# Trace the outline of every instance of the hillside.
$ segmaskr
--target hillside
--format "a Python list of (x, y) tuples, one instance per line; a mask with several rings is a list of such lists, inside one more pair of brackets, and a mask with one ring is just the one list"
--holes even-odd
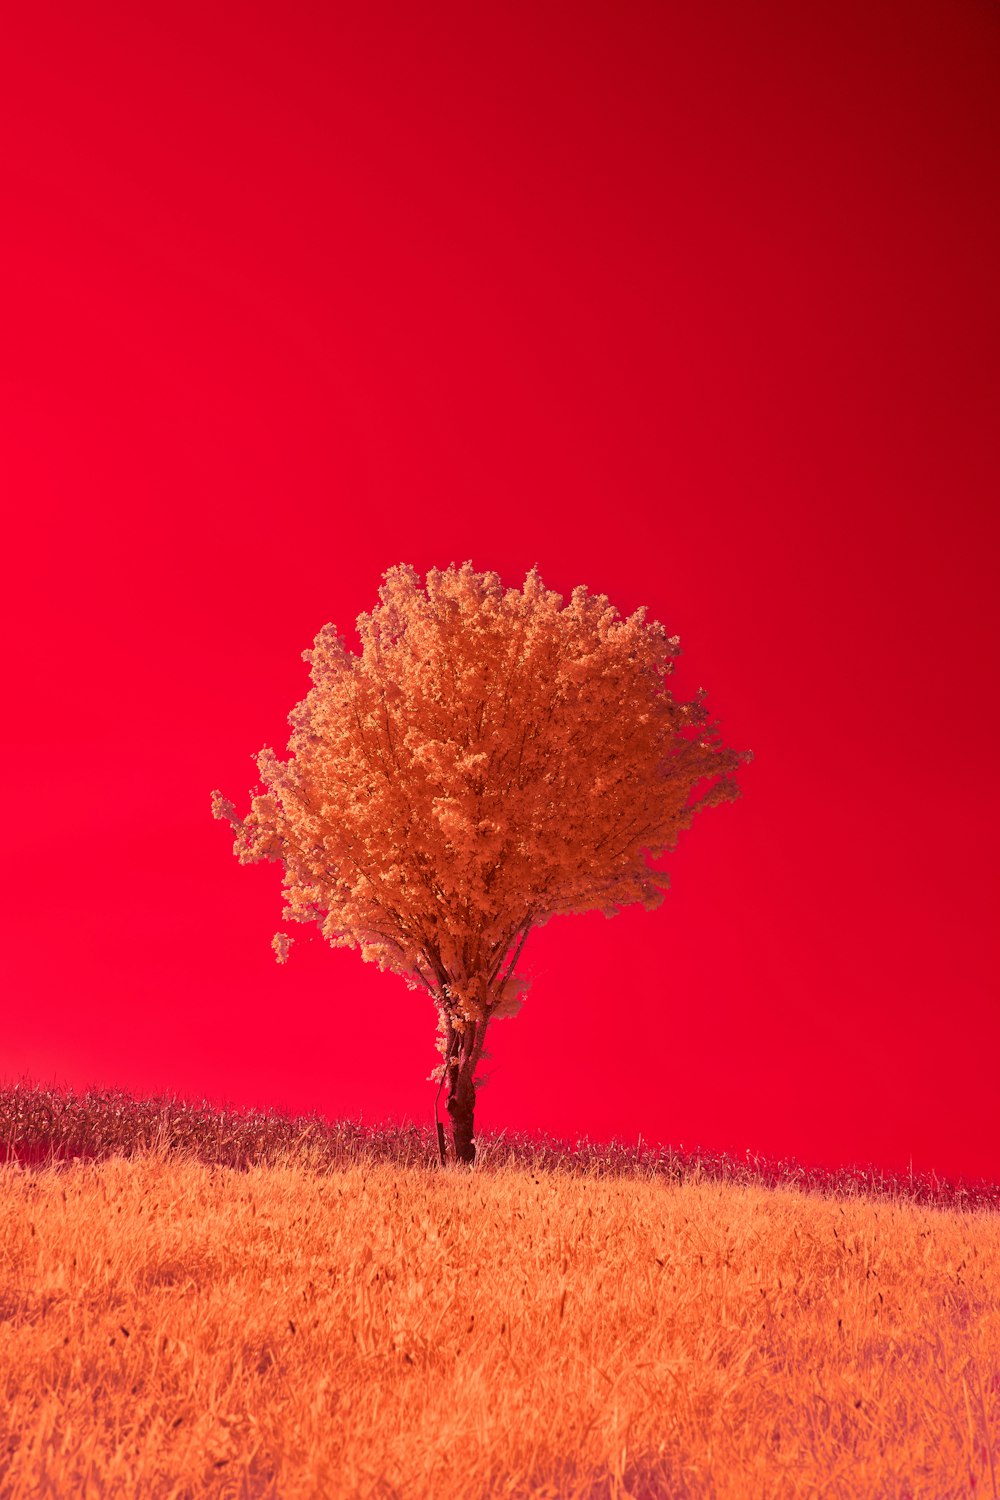
[(997, 1494), (1000, 1464), (1000, 1214), (865, 1197), (841, 1198), (748, 1183), (543, 1171), (510, 1165), (465, 1171), (370, 1160), (333, 1168), (308, 1151), (234, 1171), (160, 1148), (98, 1161), (0, 1166), (0, 1497), (26, 1497), (374, 1497), (546, 1497), (550, 1500), (893, 1496), (897, 1500)]

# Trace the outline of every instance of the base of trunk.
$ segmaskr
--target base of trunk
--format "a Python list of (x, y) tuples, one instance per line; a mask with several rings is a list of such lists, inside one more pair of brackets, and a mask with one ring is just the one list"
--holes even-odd
[(456, 1088), (447, 1101), (447, 1109), (452, 1121), (453, 1139), (456, 1161), (472, 1165), (475, 1159), (474, 1124), (475, 1090), (467, 1073), (459, 1071)]

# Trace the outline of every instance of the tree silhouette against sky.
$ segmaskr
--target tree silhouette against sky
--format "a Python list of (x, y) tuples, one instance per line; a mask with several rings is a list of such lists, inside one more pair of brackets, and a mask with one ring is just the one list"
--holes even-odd
[[(577, 586), (567, 605), (530, 570), (521, 589), (504, 589), (496, 572), (476, 573), (470, 563), (429, 571), (424, 584), (408, 564), (387, 570), (377, 607), (357, 619), (361, 655), (350, 652), (332, 624), (324, 626), (303, 656), (311, 665), (312, 688), (289, 715), (291, 758), (283, 762), (266, 746), (255, 758), (264, 786), (244, 820), (218, 791), (212, 793), (212, 813), (231, 822), (240, 863), (270, 860), (283, 865), (284, 919), (318, 925), (331, 946), (359, 947), (362, 956), (430, 993), (438, 1010), (440, 1063), (430, 1081), (446, 1082), (456, 1160), (473, 1162), (476, 1074), (490, 1021), (516, 1015), (529, 984), (517, 968), (529, 932), (558, 915), (600, 910), (609, 917), (635, 902), (652, 911), (662, 903), (670, 879), (652, 863), (672, 848), (697, 811), (740, 796), (733, 772), (753, 755), (722, 746), (699, 691), (692, 702), (677, 702), (666, 685), (680, 644), (641, 608), (624, 620), (607, 598)], [(281, 932), (272, 939), (278, 961), (285, 962), (292, 938)]]

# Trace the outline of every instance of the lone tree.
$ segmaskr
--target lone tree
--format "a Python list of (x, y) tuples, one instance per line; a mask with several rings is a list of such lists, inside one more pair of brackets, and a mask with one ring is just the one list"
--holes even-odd
[[(361, 655), (351, 653), (332, 624), (325, 625), (302, 657), (311, 664), (312, 688), (291, 713), (287, 762), (266, 747), (255, 758), (264, 787), (244, 820), (218, 791), (212, 793), (212, 813), (231, 822), (239, 862), (275, 861), (283, 865), (284, 919), (318, 925), (331, 946), (360, 947), (362, 957), (429, 991), (437, 1009), (441, 1063), (429, 1080), (447, 1085), (456, 1159), (473, 1162), (476, 1073), (490, 1020), (516, 1015), (529, 982), (516, 970), (529, 932), (556, 915), (601, 910), (608, 918), (633, 902), (652, 910), (661, 904), (670, 879), (649, 862), (672, 848), (696, 811), (739, 797), (732, 773), (753, 754), (722, 747), (697, 693), (693, 702), (677, 702), (665, 685), (680, 645), (641, 609), (624, 621), (606, 597), (577, 586), (567, 606), (531, 569), (521, 589), (504, 590), (496, 572), (475, 573), (470, 562), (428, 571), (425, 586), (408, 564), (386, 571), (379, 606), (357, 618)], [(281, 932), (271, 942), (283, 963), (292, 939)]]

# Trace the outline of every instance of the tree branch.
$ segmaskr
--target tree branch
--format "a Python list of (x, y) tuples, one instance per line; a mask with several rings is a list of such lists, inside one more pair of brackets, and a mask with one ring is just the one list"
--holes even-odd
[(531, 927), (534, 913), (530, 913), (526, 923), (515, 953), (499, 985), (499, 991), (497, 1000), (487, 1006), (487, 1020), (495, 1009), (504, 987), (513, 973)]

